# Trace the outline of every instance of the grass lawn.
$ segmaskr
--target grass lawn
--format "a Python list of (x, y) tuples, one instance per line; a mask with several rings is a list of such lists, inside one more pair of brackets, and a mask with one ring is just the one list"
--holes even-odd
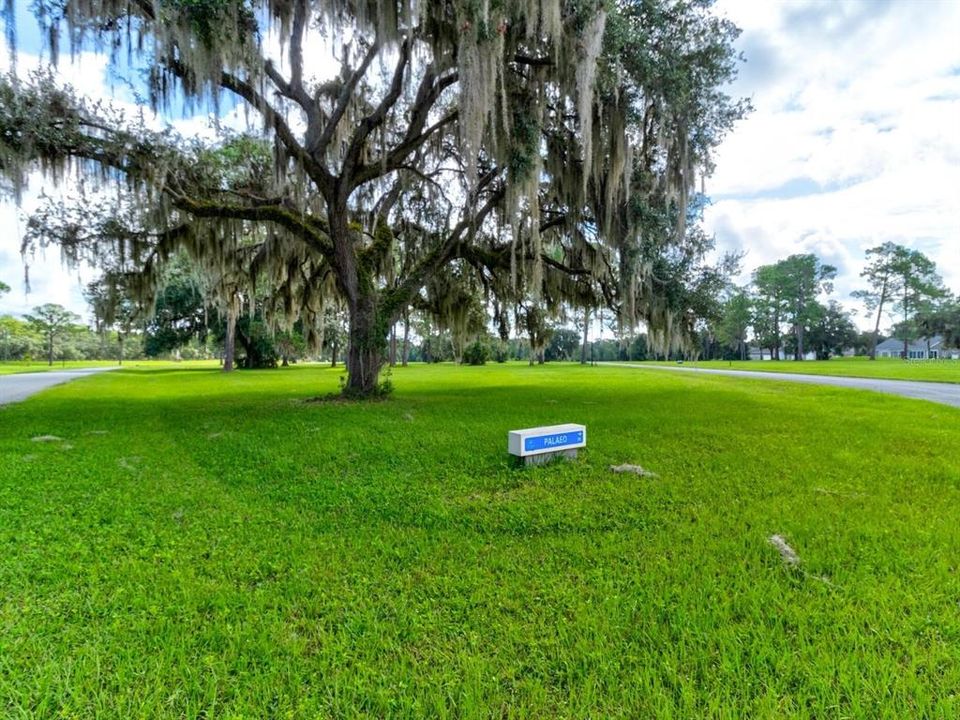
[[(941, 382), (960, 383), (960, 361), (945, 360), (939, 361), (906, 361), (898, 359), (879, 359), (872, 361), (865, 357), (837, 358), (825, 361), (804, 361), (800, 362), (788, 361), (704, 361), (684, 363), (694, 367), (808, 374)], [(675, 365), (676, 363), (659, 362), (655, 364)]]
[[(17, 718), (953, 718), (960, 716), (960, 411), (939, 405), (844, 389), (607, 368), (514, 366), (414, 367), (394, 371), (394, 399), (376, 404), (304, 403), (304, 397), (336, 390), (340, 372), (307, 367), (223, 374), (207, 369), (124, 369), (57, 387), (19, 405), (0, 407), (0, 716)], [(590, 444), (576, 462), (514, 470), (505, 455), (507, 429), (561, 422), (585, 422)], [(802, 558), (799, 567), (786, 567), (768, 537), (781, 534)], [(660, 477), (612, 474), (609, 464), (640, 463)]]
[(44, 372), (117, 365), (116, 361), (57, 361), (51, 366), (45, 361), (16, 361), (0, 362), (0, 375), (23, 373)]
[[(98, 367), (116, 367), (118, 363), (114, 360), (103, 360), (81, 361), (58, 361), (51, 366), (44, 362), (24, 362), (18, 361), (0, 362), (0, 375), (23, 373), (58, 371)], [(171, 368), (190, 369), (204, 368), (209, 369), (217, 369), (220, 365), (219, 360), (191, 360), (179, 361), (157, 360), (125, 360), (122, 367), (130, 369), (167, 369)]]

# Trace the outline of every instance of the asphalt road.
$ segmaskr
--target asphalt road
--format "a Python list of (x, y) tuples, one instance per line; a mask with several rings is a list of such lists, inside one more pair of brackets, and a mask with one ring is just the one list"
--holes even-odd
[(647, 365), (619, 363), (603, 363), (623, 367), (655, 371), (659, 370), (666, 371), (722, 375), (774, 381), (783, 381), (835, 386), (866, 390), (931, 401), (960, 408), (960, 384), (830, 376), (790, 373), (737, 370), (710, 369), (685, 366)]
[(25, 373), (5, 375), (0, 376), (0, 405), (21, 401), (47, 388), (82, 377), (114, 369), (113, 367), (99, 367), (93, 368), (77, 369), (36, 373)]

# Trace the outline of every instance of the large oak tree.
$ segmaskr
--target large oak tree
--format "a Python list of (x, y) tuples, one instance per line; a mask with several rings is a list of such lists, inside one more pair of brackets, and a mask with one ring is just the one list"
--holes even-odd
[[(214, 279), (229, 317), (243, 299), (266, 287), (270, 315), (282, 323), (319, 327), (333, 297), (349, 311), (348, 394), (376, 394), (389, 329), (433, 284), (451, 291), (432, 300), (439, 313), (455, 317), (453, 283), (477, 283), (502, 306), (530, 302), (548, 308), (583, 297), (585, 282), (629, 324), (644, 319), (663, 345), (681, 345), (692, 327), (675, 281), (655, 271), (688, 246), (692, 188), (711, 170), (710, 151), (745, 108), (721, 91), (735, 71), (734, 26), (709, 14), (709, 2), (528, 0), (514, 4), (452, 1), (351, 3), (301, 0), (39, 0), (33, 5), (57, 55), (59, 32), (67, 32), (72, 50), (91, 46), (121, 56), (139, 57), (149, 70), (148, 92), (154, 107), (213, 100), (223, 110), (238, 102), (261, 121), (263, 132), (206, 143), (150, 128), (40, 76), (0, 79), (0, 172), (18, 195), (27, 175), (38, 168), (55, 180), (74, 172), (127, 190), (105, 213), (92, 201), (48, 212), (32, 224), (32, 238), (60, 244), (69, 259), (88, 259), (140, 278), (139, 293), (149, 303), (164, 261), (183, 248)], [(310, 61), (317, 46), (336, 58), (336, 73), (324, 75)]]

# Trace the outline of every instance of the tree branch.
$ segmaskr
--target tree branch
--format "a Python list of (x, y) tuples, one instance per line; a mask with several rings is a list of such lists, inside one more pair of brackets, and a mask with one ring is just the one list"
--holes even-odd
[(520, 53), (515, 53), (513, 60), (519, 64), (535, 67), (552, 67), (555, 63), (548, 57), (538, 57), (527, 55)]
[(380, 42), (378, 37), (370, 46), (359, 67), (351, 73), (348, 79), (342, 86), (330, 116), (325, 126), (315, 139), (313, 137), (314, 133), (308, 130), (308, 150), (318, 158), (324, 155), (337, 127), (354, 95), (357, 86), (380, 49)]
[(402, 141), (388, 153), (385, 160), (381, 159), (361, 166), (354, 172), (354, 188), (384, 173), (384, 167), (388, 173), (397, 169), (436, 132), (458, 119), (458, 110), (453, 110), (428, 128), (424, 129), (431, 111), (445, 89), (457, 82), (459, 78), (458, 72), (452, 72), (438, 79), (432, 66), (425, 71), (412, 107), (412, 112), (407, 131)]
[[(472, 215), (465, 217), (450, 231), (445, 240), (413, 267), (402, 282), (395, 289), (384, 292), (384, 307), (392, 322), (398, 318), (400, 313), (420, 290), (430, 276), (446, 263), (457, 257), (466, 257), (466, 249), (464, 245), (464, 235), (471, 229), (480, 225), (502, 200), (506, 191), (502, 185), (489, 195), (484, 205)], [(499, 174), (499, 170), (487, 174), (487, 185)]]
[(152, 21), (156, 20), (156, 17), (153, 4), (150, 0), (132, 0), (131, 5), (139, 10), (143, 17)]
[(408, 136), (389, 153), (385, 162), (378, 160), (361, 165), (355, 170), (353, 178), (353, 186), (357, 187), (368, 181), (387, 173), (406, 167), (405, 163), (410, 155), (421, 147), (438, 131), (455, 121), (458, 117), (458, 111), (454, 110), (415, 137)]
[(199, 201), (185, 195), (178, 194), (172, 196), (174, 206), (198, 218), (227, 218), (244, 220), (272, 222), (286, 229), (305, 242), (316, 251), (326, 258), (332, 255), (333, 247), (327, 228), (326, 223), (315, 217), (298, 213), (280, 205), (267, 205), (255, 206), (237, 205), (208, 201)]
[(303, 41), (310, 10), (308, 3), (303, 0), (297, 0), (291, 31), (289, 54), (291, 69), (291, 77), (289, 81), (282, 76), (270, 60), (264, 62), (264, 73), (274, 84), (280, 94), (298, 105), (305, 114), (307, 121), (305, 149), (315, 157), (313, 158), (322, 164), (322, 158), (315, 154), (313, 146), (321, 130), (322, 116), (318, 103), (308, 93), (303, 83)]
[(245, 100), (258, 111), (272, 128), (289, 153), (300, 162), (308, 176), (315, 182), (322, 191), (329, 188), (332, 182), (330, 174), (326, 167), (316, 161), (297, 140), (283, 117), (252, 84), (228, 72), (222, 72), (220, 84)]
[(291, 76), (290, 85), (295, 94), (302, 96), (306, 95), (303, 85), (303, 60), (302, 47), (304, 32), (309, 13), (309, 8), (306, 0), (296, 0), (292, 25), (289, 54), (291, 66)]
[(343, 188), (348, 194), (357, 186), (351, 180), (355, 169), (359, 166), (361, 153), (366, 142), (371, 133), (385, 120), (388, 112), (396, 103), (402, 94), (403, 86), (403, 80), (410, 57), (411, 45), (409, 38), (403, 41), (400, 50), (400, 56), (396, 66), (390, 87), (374, 111), (362, 119), (355, 130), (345, 156), (340, 176), (347, 179)]

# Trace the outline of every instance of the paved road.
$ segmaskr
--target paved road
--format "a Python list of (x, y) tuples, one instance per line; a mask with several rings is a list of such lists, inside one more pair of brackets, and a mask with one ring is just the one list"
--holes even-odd
[(0, 405), (21, 401), (42, 390), (77, 378), (115, 369), (112, 367), (91, 368), (33, 373), (25, 373), (5, 375), (0, 376)]
[(867, 390), (926, 400), (960, 408), (960, 384), (830, 376), (792, 373), (712, 369), (683, 366), (650, 365), (618, 363), (603, 363), (623, 367), (647, 370), (657, 370), (722, 375), (753, 378), (771, 381), (784, 381), (836, 386)]

